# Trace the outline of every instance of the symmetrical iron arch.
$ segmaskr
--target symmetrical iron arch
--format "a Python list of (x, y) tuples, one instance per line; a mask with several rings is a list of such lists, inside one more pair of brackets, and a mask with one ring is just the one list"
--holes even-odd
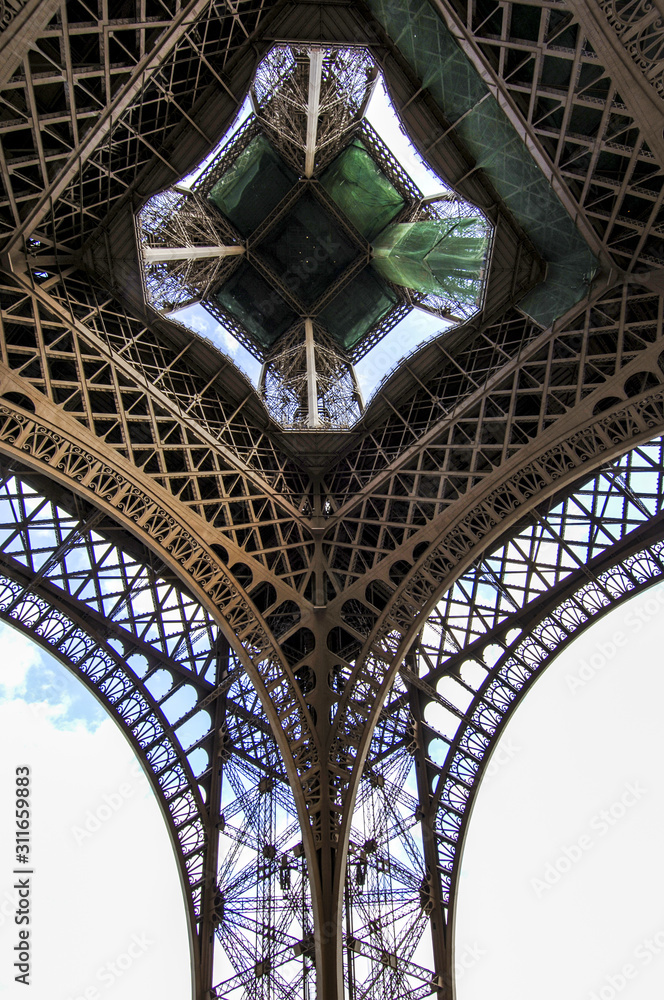
[[(298, 962), (297, 984), (316, 982), (318, 1000), (431, 993), (450, 1000), (455, 882), (464, 817), (493, 734), (542, 659), (605, 606), (659, 575), (659, 508), (636, 482), (639, 448), (664, 428), (662, 199), (661, 78), (661, 30), (646, 0), (626, 4), (436, 0), (430, 4), (244, 1), (128, 4), (117, 21), (74, 0), (27, 1), (0, 30), (2, 174), (0, 320), (0, 450), (11, 471), (62, 512), (43, 566), (32, 561), (27, 511), (17, 565), (7, 561), (6, 609), (21, 609), (26, 629), (36, 623), (99, 650), (169, 731), (163, 750), (190, 794), (195, 886), (190, 919), (200, 916), (193, 954), (196, 1000), (228, 993), (213, 971), (212, 937), (225, 937), (237, 996), (293, 991), (278, 963)], [(387, 377), (354, 431), (282, 431), (232, 362), (176, 323), (145, 314), (133, 227), (134, 211), (181, 176), (213, 147), (247, 92), (257, 63), (274, 41), (368, 45), (412, 140), (431, 166), (493, 221), (496, 237), (483, 312), (455, 331), (424, 346)], [(110, 545), (118, 566), (147, 567), (121, 583), (126, 592), (157, 573), (172, 591), (183, 637), (185, 606), (200, 616), (203, 654), (188, 650), (181, 665), (160, 637), (145, 638), (129, 613), (120, 652), (93, 614), (104, 589), (98, 546)], [(277, 807), (298, 818), (298, 856), (271, 834), (260, 864), (275, 904), (263, 921), (277, 936), (241, 926), (233, 901), (238, 884), (257, 902), (257, 885), (242, 868), (226, 897), (219, 885), (221, 801), (267, 832)], [(588, 492), (623, 504), (613, 539), (580, 552), (557, 537), (583, 499), (564, 501), (590, 475), (600, 476)], [(197, 693), (190, 712), (208, 712), (209, 728), (189, 745), (174, 732), (190, 720), (168, 719), (148, 681), (163, 668)], [(457, 629), (458, 650), (432, 641), (437, 616), (453, 635), (464, 586), (488, 624)], [(61, 566), (78, 550), (89, 552), (90, 600), (75, 603)], [(435, 764), (429, 704), (458, 720), (446, 759)], [(518, 626), (523, 632), (484, 676), (467, 665), (493, 639)], [(381, 796), (389, 785), (401, 807), (418, 802), (412, 818), (387, 822)], [(401, 924), (378, 901), (388, 883), (403, 890)], [(430, 962), (410, 950), (427, 920), (433, 931)], [(548, 532), (558, 547), (552, 567), (544, 564), (536, 542)], [(225, 801), (218, 762), (237, 778), (234, 799)], [(147, 659), (135, 674), (120, 662), (130, 646)], [(551, 604), (537, 591), (537, 573), (553, 573)], [(511, 577), (513, 544), (530, 591)], [(229, 756), (227, 719), (235, 712), (236, 753)], [(286, 915), (300, 925), (300, 941), (284, 938)], [(154, 628), (170, 611), (154, 596)], [(263, 776), (252, 732), (273, 772)], [(365, 817), (353, 831), (353, 803)], [(388, 865), (386, 843), (399, 842)]]
[[(36, 640), (74, 670), (120, 723), (150, 775), (170, 825), (188, 892), (190, 921), (199, 925), (205, 888), (210, 889), (209, 851), (215, 834), (201, 826), (215, 752), (234, 795), (222, 797), (221, 831), (235, 846), (214, 869), (212, 911), (227, 952), (240, 967), (216, 992), (228, 997), (252, 980), (258, 966), (284, 996), (301, 987), (293, 961), (301, 957), (303, 976), (311, 982), (311, 926), (306, 919), (306, 888), (298, 821), (280, 833), (276, 817), (257, 817), (270, 803), (297, 815), (278, 754), (252, 688), (210, 619), (184, 592), (159, 577), (164, 567), (118, 549), (109, 537), (114, 527), (95, 510), (62, 493), (57, 504), (39, 497), (37, 478), (7, 470), (2, 484), (2, 566), (4, 575), (0, 616)], [(387, 971), (394, 972), (387, 994), (416, 984), (424, 997), (433, 984), (450, 981), (453, 959), (439, 972), (408, 962), (403, 940), (422, 931), (437, 905), (429, 859), (407, 831), (420, 822), (437, 843), (436, 871), (445, 915), (453, 928), (454, 889), (468, 812), (485, 766), (507, 720), (551, 659), (582, 630), (616, 605), (664, 576), (664, 524), (661, 509), (664, 445), (659, 438), (610, 465), (571, 496), (530, 518), (510, 539), (475, 563), (428, 623), (382, 713), (364, 781), (363, 809), (382, 793), (390, 815), (400, 798), (408, 812), (397, 823), (407, 846), (408, 870), (398, 856), (375, 854), (386, 832), (376, 820), (354, 835), (349, 863), (350, 910), (364, 911), (366, 924), (344, 929), (349, 971), (363, 957), (370, 970), (365, 989), (375, 990)], [(224, 690), (224, 713), (217, 734), (209, 719), (192, 743), (184, 739), (182, 727), (201, 717), (214, 692), (212, 674)], [(385, 768), (412, 771), (415, 762), (432, 793), (427, 814), (422, 802), (386, 777)], [(411, 887), (409, 898), (399, 894), (388, 906), (362, 897), (370, 873)], [(372, 938), (395, 919), (404, 923), (403, 905), (411, 911), (397, 948), (377, 947)], [(294, 898), (300, 899), (301, 937), (270, 930), (277, 908), (292, 923)], [(443, 735), (426, 717), (429, 706), (442, 706), (448, 726), (444, 761), (431, 748)], [(259, 860), (237, 868), (237, 855), (247, 848), (246, 829), (257, 837)], [(196, 703), (182, 714), (174, 695), (196, 688)], [(263, 891), (270, 878), (283, 888), (279, 898)], [(195, 750), (204, 750), (204, 761), (193, 767)], [(260, 946), (255, 939), (259, 926), (267, 928)], [(253, 943), (242, 937), (242, 927), (254, 933)], [(539, 550), (558, 548), (543, 561)]]

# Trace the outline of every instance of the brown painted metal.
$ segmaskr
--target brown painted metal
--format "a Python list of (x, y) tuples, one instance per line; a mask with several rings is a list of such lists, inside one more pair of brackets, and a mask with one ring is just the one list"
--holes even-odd
[[(400, 672), (428, 619), (455, 581), (534, 510), (664, 428), (662, 230), (663, 174), (642, 109), (661, 101), (662, 66), (637, 61), (633, 49), (646, 8), (621, 27), (602, 2), (587, 30), (605, 41), (587, 50), (584, 12), (556, 22), (558, 5), (530, 2), (539, 24), (536, 41), (516, 36), (513, 4), (497, 3), (493, 21), (478, 23), (474, 3), (437, 5), (602, 262), (602, 273), (585, 300), (545, 331), (524, 317), (513, 303), (537, 277), (541, 263), (518, 225), (450, 133), (428, 149), (427, 138), (448, 128), (394, 42), (377, 29), (360, 3), (243, 3), (198, 2), (163, 4), (164, 17), (154, 18), (137, 2), (133, 15), (115, 23), (102, 3), (97, 22), (72, 23), (65, 3), (26, 6), (1, 36), (15, 68), (3, 91), (0, 224), (0, 452), (46, 491), (84, 509), (81, 539), (95, 518), (195, 599), (228, 645), (229, 662), (242, 665), (258, 697), (255, 729), (280, 750), (283, 785), (291, 788), (309, 874), (314, 931), (297, 956), (304, 978), (314, 948), (319, 1000), (339, 1000), (354, 946), (341, 937), (351, 891), (347, 873), (366, 864), (353, 841), (353, 810), (374, 761), (372, 740), (396, 685), (404, 684), (417, 731), (429, 681), (400, 681)], [(214, 146), (245, 93), (258, 60), (273, 39), (368, 44), (387, 77), (396, 104), (415, 143), (498, 226), (484, 310), (473, 321), (422, 348), (387, 379), (359, 422), (350, 431), (324, 437), (313, 466), (314, 438), (286, 432), (274, 422), (233, 362), (183, 328), (151, 314), (143, 304), (133, 221), (135, 212), (153, 192), (177, 181)], [(205, 873), (196, 884), (203, 902), (190, 905), (196, 998), (202, 1000), (214, 986), (210, 947), (221, 905), (213, 889), (221, 784), (216, 762), (224, 755), (225, 667), (210, 681), (197, 680), (197, 705), (212, 713), (205, 808), (192, 772), (186, 777), (200, 812)], [(448, 926), (446, 941), (434, 937), (439, 996), (453, 996)], [(36, 572), (19, 584), (55, 607), (68, 602)], [(568, 86), (546, 84), (545, 60), (556, 58), (574, 67)], [(419, 782), (425, 853), (431, 864), (433, 808)], [(602, 100), (577, 81), (588, 66), (605, 82)], [(583, 110), (599, 110), (600, 126), (583, 136)], [(529, 78), (511, 69), (517, 55), (534, 68)], [(562, 115), (542, 114), (546, 100), (558, 102)], [(442, 895), (432, 891), (433, 913), (444, 910)], [(426, 750), (418, 744), (416, 759), (426, 769)], [(395, 969), (385, 948), (381, 968)]]

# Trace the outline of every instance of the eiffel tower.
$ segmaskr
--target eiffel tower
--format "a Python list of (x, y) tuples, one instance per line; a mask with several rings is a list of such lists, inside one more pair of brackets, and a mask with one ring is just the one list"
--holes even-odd
[[(455, 997), (453, 934), (461, 852), (474, 796), (503, 726), (551, 659), (599, 616), (664, 576), (662, 489), (664, 412), (664, 30), (659, 0), (417, 0), (120, 0), (4, 0), (0, 4), (1, 150), (0, 268), (0, 617), (47, 649), (81, 679), (119, 723), (151, 781), (166, 818), (186, 897), (195, 999)], [(404, 234), (447, 226), (481, 220), (488, 248), (471, 297), (394, 275), (423, 265), (391, 253)], [(448, 325), (387, 373), (366, 407), (358, 390), (353, 364), (414, 308), (427, 308)], [(380, 77), (412, 143), (445, 186), (445, 196), (430, 205), (366, 125), (365, 108)], [(348, 208), (338, 166), (351, 153), (398, 203), (381, 237)], [(177, 306), (202, 302), (264, 365), (256, 387), (225, 354), (178, 320)], [(248, 93), (252, 120), (213, 160)], [(292, 260), (311, 267), (317, 249), (324, 263), (299, 285), (287, 280)], [(320, 234), (334, 227), (334, 253)]]

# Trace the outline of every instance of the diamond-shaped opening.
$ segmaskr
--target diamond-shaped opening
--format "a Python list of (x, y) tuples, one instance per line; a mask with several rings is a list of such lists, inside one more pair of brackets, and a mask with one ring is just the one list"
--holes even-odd
[(356, 250), (342, 233), (329, 214), (311, 194), (305, 194), (296, 203), (291, 211), (260, 245), (259, 251), (278, 277), (305, 305), (310, 306), (335, 281), (356, 255)]
[(346, 350), (351, 350), (382, 317), (398, 303), (398, 296), (369, 268), (365, 268), (321, 311), (320, 320), (331, 335)]
[[(314, 158), (314, 168), (305, 168), (302, 121), (306, 121), (308, 88), (286, 87), (281, 77), (271, 83), (259, 114), (252, 114), (248, 99), (227, 140), (203, 163), (169, 199), (162, 194), (153, 199), (140, 218), (146, 296), (168, 314), (179, 308), (178, 319), (207, 334), (210, 328), (204, 309), (222, 323), (211, 335), (226, 350), (228, 336), (236, 339), (232, 352), (260, 384), (259, 366), (290, 330), (297, 342), (309, 317), (316, 321), (317, 337), (328, 337), (360, 363), (370, 351), (372, 362), (356, 374), (365, 392), (373, 386), (376, 372), (451, 321), (469, 317), (478, 307), (485, 275), (489, 229), (481, 214), (452, 194), (440, 195), (446, 184), (420, 162), (395, 122), (385, 121), (385, 106), (376, 113), (373, 131), (370, 114), (355, 131), (346, 129), (349, 114), (362, 107), (367, 83), (360, 72), (355, 90), (339, 77), (339, 93), (347, 102), (334, 144), (324, 156)], [(476, 243), (484, 241), (482, 258), (468, 283), (452, 257), (446, 226), (459, 236), (467, 218), (477, 223)], [(274, 125), (295, 100), (294, 134)], [(321, 112), (323, 126), (334, 135), (336, 110)], [(380, 82), (371, 102), (383, 101), (393, 116), (384, 83)], [(433, 247), (424, 238), (432, 226), (436, 229)], [(335, 54), (336, 66), (345, 66), (343, 54)], [(411, 316), (408, 311), (419, 304), (425, 309)], [(421, 237), (414, 255), (413, 235)], [(188, 251), (209, 248), (207, 255)], [(329, 294), (322, 309), (315, 304)], [(159, 257), (161, 246), (171, 256)]]
[(374, 161), (361, 141), (355, 139), (335, 160), (321, 177), (321, 185), (362, 235), (371, 241), (401, 210), (406, 202)]

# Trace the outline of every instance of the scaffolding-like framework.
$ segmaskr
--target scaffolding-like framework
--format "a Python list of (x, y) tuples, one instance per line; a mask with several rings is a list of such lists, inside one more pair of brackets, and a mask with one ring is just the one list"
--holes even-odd
[(356, 130), (365, 113), (378, 78), (378, 71), (366, 47), (275, 46), (259, 66), (250, 93), (255, 114), (283, 158), (300, 176), (309, 177), (320, 172), (346, 145), (350, 133)]
[(363, 401), (352, 364), (339, 347), (322, 329), (316, 329), (311, 320), (305, 320), (303, 324), (280, 340), (272, 354), (266, 357), (258, 388), (272, 414), (286, 429), (309, 428), (350, 428), (361, 416)]
[[(480, 211), (450, 190), (426, 199), (364, 116), (380, 73), (367, 48), (277, 45), (259, 63), (250, 92), (253, 113), (187, 186), (177, 185), (151, 199), (138, 215), (137, 228), (146, 298), (152, 307), (167, 314), (200, 303), (263, 364), (259, 389), (270, 412), (287, 429), (348, 429), (361, 415), (364, 406), (352, 366), (416, 307), (456, 324), (470, 318), (481, 308), (490, 253), (491, 227)], [(372, 322), (357, 341), (344, 349), (326, 329), (320, 315), (371, 261), (374, 253), (367, 239), (320, 182), (326, 168), (354, 139), (359, 140), (365, 153), (400, 200), (395, 222), (469, 220), (465, 236), (483, 246), (485, 266), (476, 278), (455, 282), (455, 292), (446, 295), (414, 290), (384, 279), (393, 304)], [(317, 261), (303, 261), (282, 278), (266, 260), (263, 247), (308, 190), (354, 245), (357, 256), (312, 303), (304, 301), (301, 294)], [(247, 159), (262, 134), (299, 179), (244, 241), (232, 222), (210, 204), (220, 183), (233, 182), (234, 173), (250, 169)], [(260, 346), (242, 316), (218, 295), (244, 258), (269, 285), (276, 302), (292, 307), (296, 319), (271, 347)]]
[(241, 238), (224, 217), (214, 215), (195, 192), (184, 187), (167, 190), (151, 199), (137, 218), (137, 237), (142, 250), (143, 272), (147, 299), (155, 309), (168, 314), (206, 300), (214, 289), (229, 278), (245, 250)]

